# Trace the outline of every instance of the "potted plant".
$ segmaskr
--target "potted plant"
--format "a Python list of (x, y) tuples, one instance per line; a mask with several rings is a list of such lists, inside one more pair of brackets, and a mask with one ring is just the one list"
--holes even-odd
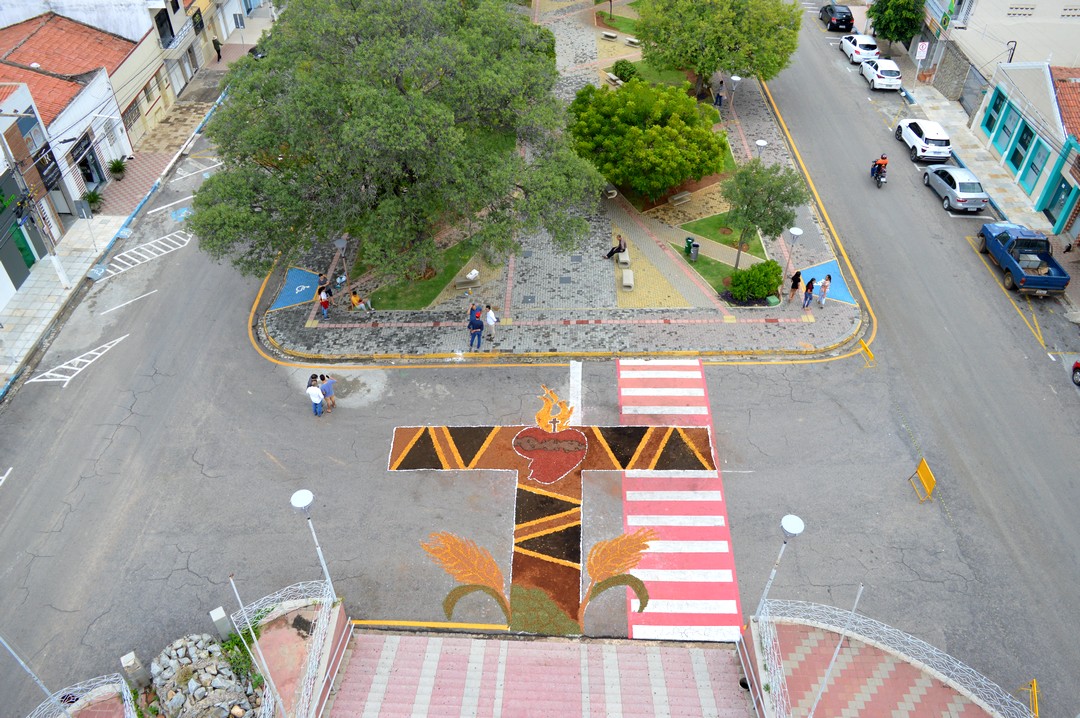
[(82, 199), (88, 203), (92, 212), (97, 212), (100, 210), (103, 200), (102, 194), (96, 190), (90, 190), (85, 192)]
[(126, 161), (122, 158), (111, 159), (108, 165), (109, 170), (112, 176), (118, 181), (123, 179), (126, 171)]

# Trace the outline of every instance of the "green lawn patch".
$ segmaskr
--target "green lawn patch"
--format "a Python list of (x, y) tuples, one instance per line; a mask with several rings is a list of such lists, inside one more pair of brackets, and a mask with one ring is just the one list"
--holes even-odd
[(380, 288), (372, 294), (372, 303), (380, 310), (418, 310), (428, 307), (477, 251), (477, 243), (472, 240), (466, 240), (447, 249), (432, 262), (436, 270), (435, 276), (426, 280), (403, 280)]
[[(726, 212), (683, 224), (681, 228), (699, 235), (712, 241), (736, 248), (740, 233), (741, 227), (728, 224)], [(756, 232), (752, 232), (747, 239), (749, 247), (747, 253), (765, 259), (767, 259), (761, 241)], [(723, 231), (730, 228), (731, 233), (726, 235)]]
[(680, 70), (659, 70), (648, 64), (645, 60), (633, 63), (638, 70), (642, 80), (654, 84), (663, 84), (675, 86), (680, 86), (687, 81), (685, 73)]
[(604, 22), (609, 26), (624, 34), (632, 36), (636, 35), (636, 28), (639, 20), (621, 16), (612, 16), (605, 13), (601, 13)]
[(723, 158), (724, 162), (719, 174), (723, 176), (727, 175), (732, 172), (734, 172), (737, 167), (736, 162), (730, 147), (730, 136), (729, 139), (725, 154)]
[[(725, 291), (724, 279), (733, 275), (734, 267), (706, 257), (699, 254), (697, 261), (693, 263), (686, 261), (703, 279), (719, 293)], [(669, 244), (684, 260), (688, 260), (683, 253), (683, 246), (676, 243)]]

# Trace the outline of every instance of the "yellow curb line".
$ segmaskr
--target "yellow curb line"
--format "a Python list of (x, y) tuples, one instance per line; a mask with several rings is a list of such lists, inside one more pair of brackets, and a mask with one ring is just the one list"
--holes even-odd
[(456, 629), (504, 631), (509, 631), (508, 625), (502, 624), (464, 623), (455, 622), (388, 620), (353, 619), (349, 621), (355, 626), (365, 626), (369, 627), (378, 626)]

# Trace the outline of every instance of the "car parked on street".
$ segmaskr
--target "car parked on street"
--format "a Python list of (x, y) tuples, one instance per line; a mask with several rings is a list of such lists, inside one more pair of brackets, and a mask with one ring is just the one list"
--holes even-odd
[(923, 184), (931, 188), (942, 200), (943, 208), (947, 211), (958, 210), (976, 212), (984, 210), (989, 204), (989, 198), (975, 174), (965, 168), (948, 165), (943, 165), (924, 171), (923, 176)]
[(871, 36), (854, 34), (842, 37), (839, 45), (841, 50), (847, 57), (851, 64), (858, 64), (869, 59), (878, 59), (880, 55), (876, 41)]
[(894, 137), (909, 147), (911, 161), (945, 162), (951, 158), (951, 145), (949, 137), (939, 123), (927, 120), (915, 119), (906, 119), (899, 122), (894, 133)]
[(829, 31), (836, 30), (846, 32), (850, 32), (854, 25), (854, 17), (847, 5), (839, 5), (827, 4), (820, 9), (819, 14), (819, 18), (826, 26)]
[(1080, 361), (1076, 361), (1073, 365), (1072, 370), (1072, 380), (1075, 385), (1080, 386)]
[(890, 59), (871, 59), (862, 63), (860, 69), (861, 73), (868, 83), (870, 90), (884, 89), (889, 90), (897, 90), (901, 89), (902, 74), (898, 65)]

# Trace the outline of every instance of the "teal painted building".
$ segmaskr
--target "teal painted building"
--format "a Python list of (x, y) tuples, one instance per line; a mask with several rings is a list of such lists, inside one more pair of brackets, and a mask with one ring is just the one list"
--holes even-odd
[(998, 65), (984, 100), (972, 121), (972, 130), (984, 140), (988, 149), (999, 161), (1003, 169), (1031, 199), (1032, 207), (1046, 217), (1054, 232), (1076, 240), (1080, 225), (1080, 95), (1080, 68), (1053, 67), (1046, 63), (1013, 63)]

